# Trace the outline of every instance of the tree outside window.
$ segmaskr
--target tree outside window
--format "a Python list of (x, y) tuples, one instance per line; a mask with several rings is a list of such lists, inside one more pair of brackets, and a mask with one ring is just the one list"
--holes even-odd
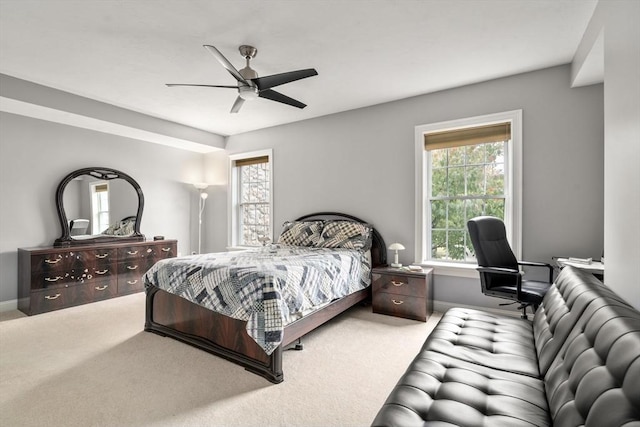
[(437, 149), (429, 152), (431, 171), (431, 193), (429, 200), (431, 215), (431, 258), (435, 260), (460, 261), (474, 262), (475, 258), (473, 247), (466, 226), (468, 220), (476, 216), (485, 215), (495, 216), (504, 220), (505, 206), (505, 171), (504, 156), (507, 142), (492, 142), (458, 147)]

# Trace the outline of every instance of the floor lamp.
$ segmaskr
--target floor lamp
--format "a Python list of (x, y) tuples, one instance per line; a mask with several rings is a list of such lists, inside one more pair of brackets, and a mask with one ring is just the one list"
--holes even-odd
[(194, 187), (199, 190), (199, 207), (198, 222), (199, 220), (198, 229), (198, 254), (201, 254), (202, 222), (202, 216), (205, 206), (206, 201), (208, 194), (204, 191), (209, 185), (205, 183), (194, 183)]

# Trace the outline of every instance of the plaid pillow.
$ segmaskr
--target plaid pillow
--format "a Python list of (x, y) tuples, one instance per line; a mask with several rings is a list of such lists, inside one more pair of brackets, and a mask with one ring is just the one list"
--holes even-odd
[(293, 246), (317, 246), (323, 226), (323, 221), (288, 221), (283, 224), (283, 229), (278, 239), (277, 243)]
[(357, 249), (365, 251), (371, 249), (372, 243), (372, 228), (370, 225), (352, 221), (337, 220), (335, 221), (327, 221), (323, 228), (318, 246), (320, 247)]

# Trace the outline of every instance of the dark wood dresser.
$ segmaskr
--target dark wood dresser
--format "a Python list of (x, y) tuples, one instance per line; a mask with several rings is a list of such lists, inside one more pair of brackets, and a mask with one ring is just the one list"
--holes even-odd
[(75, 247), (43, 247), (18, 249), (18, 309), (28, 315), (32, 315), (142, 291), (143, 287), (142, 276), (158, 260), (177, 256), (177, 240), (172, 240), (149, 241), (87, 245)]
[(395, 268), (386, 267), (382, 268), (374, 268), (372, 272), (373, 290), (372, 300), (373, 312), (422, 321), (426, 321), (433, 311), (433, 302), (432, 269), (425, 268), (421, 271), (413, 271), (403, 268)]

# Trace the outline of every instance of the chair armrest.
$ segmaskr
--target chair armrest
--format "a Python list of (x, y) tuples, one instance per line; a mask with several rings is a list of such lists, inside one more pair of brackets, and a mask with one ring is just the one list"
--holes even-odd
[(518, 271), (518, 270), (506, 268), (498, 267), (479, 267), (478, 266), (477, 271), (482, 272), (486, 272), (500, 274), (515, 276), (518, 276), (522, 274)]
[(553, 266), (547, 263), (538, 262), (524, 261), (517, 261), (518, 265), (526, 266), (539, 267), (545, 267), (549, 269), (549, 278), (548, 283), (553, 283)]
[(491, 273), (514, 277), (516, 288), (516, 296), (519, 301), (521, 298), (522, 274), (519, 270), (514, 269), (499, 267), (478, 267), (477, 270), (481, 273)]

